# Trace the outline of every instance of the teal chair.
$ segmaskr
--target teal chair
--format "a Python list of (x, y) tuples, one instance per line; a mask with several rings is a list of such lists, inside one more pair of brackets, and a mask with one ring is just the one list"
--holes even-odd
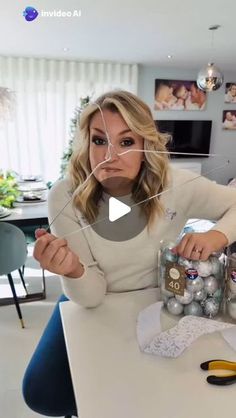
[(27, 245), (24, 233), (17, 227), (9, 223), (4, 222), (0, 222), (0, 275), (6, 275), (8, 278), (17, 312), (21, 323), (22, 328), (24, 328), (24, 324), (20, 307), (14, 284), (14, 282), (11, 274), (14, 270), (18, 270), (21, 279), (27, 294), (27, 291), (22, 272), (21, 268), (22, 269), (25, 264), (26, 259), (27, 255)]

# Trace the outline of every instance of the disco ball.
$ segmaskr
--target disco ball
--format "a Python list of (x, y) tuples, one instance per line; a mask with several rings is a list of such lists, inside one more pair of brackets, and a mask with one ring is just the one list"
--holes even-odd
[(209, 63), (208, 65), (200, 70), (198, 74), (197, 80), (197, 84), (200, 89), (207, 92), (208, 91), (214, 91), (219, 89), (223, 83), (224, 79), (223, 75), (218, 67), (215, 66), (214, 63)]

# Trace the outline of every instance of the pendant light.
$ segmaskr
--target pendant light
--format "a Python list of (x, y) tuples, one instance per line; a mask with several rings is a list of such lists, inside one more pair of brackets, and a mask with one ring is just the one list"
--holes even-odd
[[(198, 74), (197, 79), (197, 84), (200, 89), (204, 91), (209, 92), (214, 91), (220, 88), (223, 83), (224, 79), (223, 75), (220, 69), (213, 63), (212, 59), (211, 59), (207, 66), (201, 69)], [(214, 25), (209, 27), (209, 31), (210, 30), (212, 34), (211, 45), (211, 54), (213, 51), (214, 32), (219, 29), (220, 25)]]

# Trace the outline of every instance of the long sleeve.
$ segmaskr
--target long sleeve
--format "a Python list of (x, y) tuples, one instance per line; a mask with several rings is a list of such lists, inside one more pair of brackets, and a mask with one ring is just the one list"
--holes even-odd
[[(48, 201), (49, 222), (51, 223), (55, 217), (56, 218), (51, 227), (51, 232), (58, 237), (65, 237), (71, 250), (78, 256), (85, 269), (84, 274), (79, 278), (69, 278), (63, 275), (61, 278), (63, 290), (66, 296), (71, 300), (85, 307), (94, 307), (100, 304), (102, 301), (106, 292), (107, 285), (104, 274), (93, 257), (87, 241), (81, 228), (77, 215), (70, 201), (71, 197), (69, 181), (65, 179), (57, 182), (49, 192)], [(57, 218), (56, 217), (63, 207), (64, 208)]]
[(208, 219), (217, 222), (212, 229), (219, 231), (225, 234), (230, 244), (236, 240), (236, 190), (227, 186), (220, 185), (204, 177), (198, 177), (198, 175), (187, 170), (179, 170), (177, 186), (175, 193), (179, 201), (178, 203), (182, 208), (183, 212), (187, 213), (188, 218)]

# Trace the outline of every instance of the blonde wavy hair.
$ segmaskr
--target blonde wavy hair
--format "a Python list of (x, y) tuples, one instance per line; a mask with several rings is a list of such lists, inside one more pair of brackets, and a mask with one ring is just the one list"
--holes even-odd
[[(89, 104), (81, 114), (80, 125), (75, 137), (75, 142), (72, 156), (70, 161), (68, 173), (72, 184), (72, 192), (74, 192), (73, 201), (74, 206), (80, 210), (89, 223), (95, 222), (99, 212), (98, 205), (99, 200), (102, 198), (103, 188), (93, 174), (88, 181), (83, 185), (85, 181), (92, 172), (89, 159), (90, 129), (90, 122), (95, 113), (105, 109), (119, 113), (132, 131), (144, 138), (144, 160), (141, 165), (137, 178), (132, 189), (132, 197), (135, 203), (140, 202), (162, 192), (167, 187), (168, 179), (169, 157), (168, 153), (153, 153), (149, 152), (145, 153), (145, 150), (162, 151), (167, 152), (166, 146), (169, 136), (162, 134), (158, 131), (149, 108), (143, 101), (133, 94), (129, 92), (120, 90), (115, 90), (102, 95), (93, 103)], [(164, 209), (158, 196), (148, 200), (141, 204), (141, 210), (145, 213), (149, 229), (154, 222), (157, 215), (162, 215)]]

